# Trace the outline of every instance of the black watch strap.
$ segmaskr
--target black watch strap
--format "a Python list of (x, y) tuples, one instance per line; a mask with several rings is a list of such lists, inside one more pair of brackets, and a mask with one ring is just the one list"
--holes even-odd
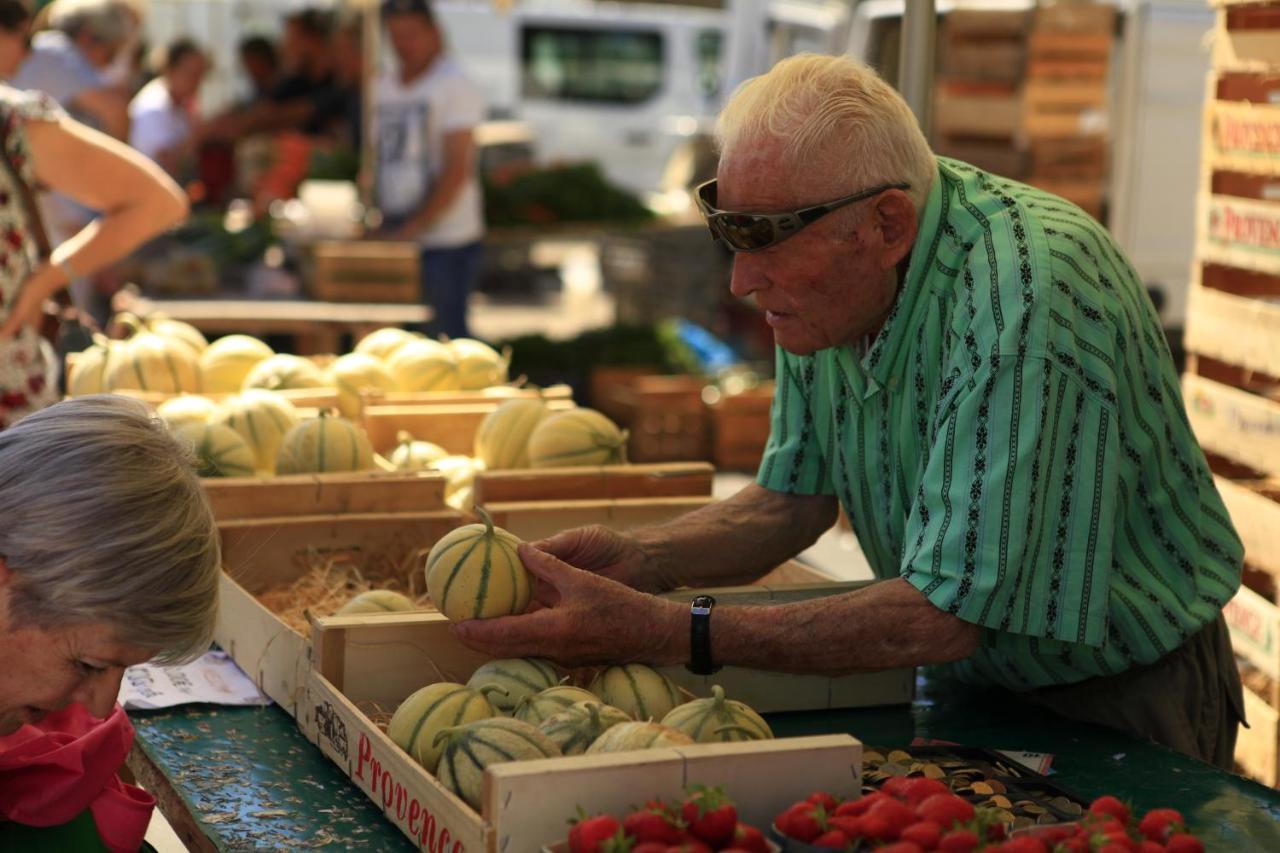
[(708, 595), (698, 595), (693, 599), (690, 610), (691, 617), (690, 632), (691, 661), (686, 665), (689, 671), (698, 675), (710, 675), (718, 671), (721, 667), (714, 665), (712, 656), (710, 622), (715, 599)]

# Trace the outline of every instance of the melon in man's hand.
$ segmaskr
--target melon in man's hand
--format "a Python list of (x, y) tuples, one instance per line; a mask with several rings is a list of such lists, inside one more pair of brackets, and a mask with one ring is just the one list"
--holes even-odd
[(491, 517), (482, 509), (476, 508), (484, 523), (466, 525), (451, 532), (436, 543), (427, 557), (425, 570), (428, 593), (438, 610), (452, 621), (491, 618), (522, 613), (528, 605), (532, 594), (531, 579), (515, 550), (522, 540), (507, 531), (494, 526)]

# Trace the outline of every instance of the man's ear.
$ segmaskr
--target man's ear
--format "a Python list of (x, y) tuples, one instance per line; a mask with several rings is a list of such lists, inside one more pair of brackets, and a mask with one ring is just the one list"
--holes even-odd
[(886, 191), (876, 199), (874, 211), (874, 222), (880, 234), (884, 251), (882, 258), (882, 266), (886, 269), (892, 268), (909, 255), (914, 245), (918, 231), (917, 211), (915, 205), (905, 192), (896, 189)]

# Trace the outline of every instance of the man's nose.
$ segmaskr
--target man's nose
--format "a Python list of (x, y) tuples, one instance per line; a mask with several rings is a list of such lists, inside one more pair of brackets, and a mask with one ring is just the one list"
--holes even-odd
[(767, 285), (767, 279), (764, 274), (760, 260), (752, 255), (738, 252), (734, 257), (731, 277), (730, 290), (733, 295), (738, 298), (746, 298)]

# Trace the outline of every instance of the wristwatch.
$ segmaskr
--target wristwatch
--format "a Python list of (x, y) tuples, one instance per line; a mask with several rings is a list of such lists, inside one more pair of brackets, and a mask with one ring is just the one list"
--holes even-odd
[(699, 595), (694, 597), (690, 610), (691, 618), (690, 637), (691, 659), (686, 668), (692, 673), (699, 675), (710, 675), (722, 668), (713, 664), (710, 630), (710, 618), (716, 600), (710, 595)]

